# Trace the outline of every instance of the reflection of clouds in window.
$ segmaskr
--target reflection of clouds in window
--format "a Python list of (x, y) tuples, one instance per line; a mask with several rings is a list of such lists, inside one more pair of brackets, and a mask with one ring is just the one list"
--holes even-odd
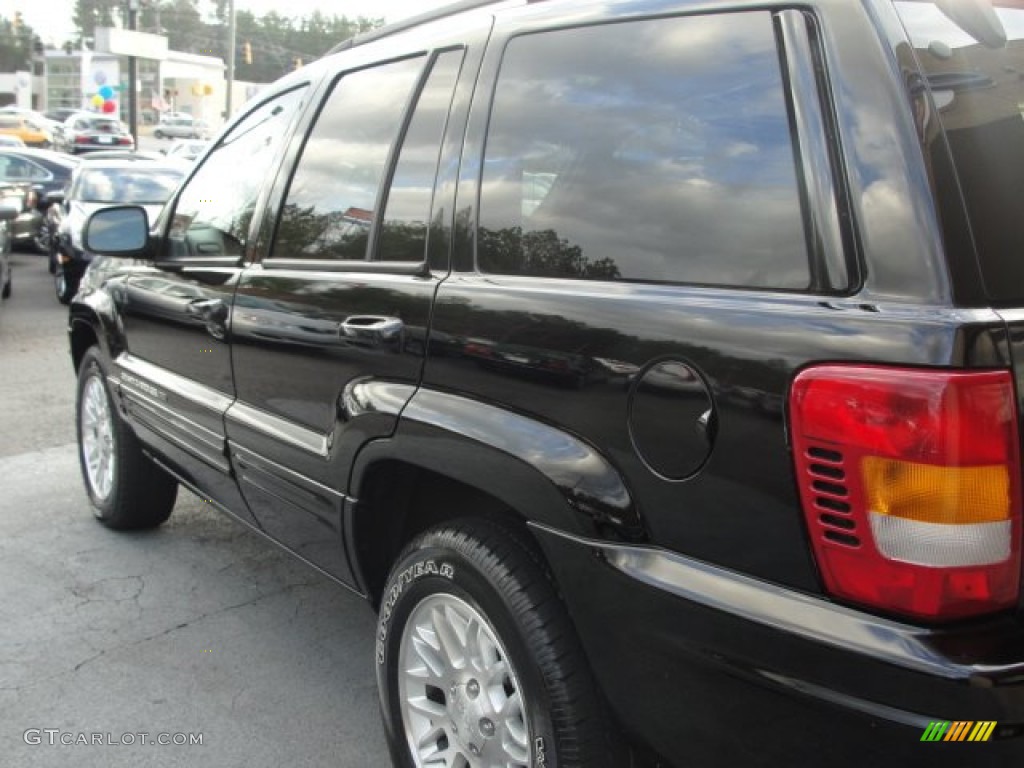
[[(481, 195), (481, 226), (490, 235), (481, 239), (481, 267), (488, 271), (530, 271), (543, 262), (546, 274), (670, 281), (791, 288), (806, 288), (809, 274), (792, 144), (771, 20), (764, 12), (598, 26), (516, 38), (510, 44), (501, 67), (487, 143)], [(528, 233), (551, 232), (562, 245), (560, 266), (527, 251)]]
[[(382, 260), (419, 261), (426, 258), (427, 226), (433, 189), (448, 111), (463, 56), (462, 51), (450, 51), (440, 55), (435, 62), (418, 100), (398, 158), (385, 206), (377, 257)], [(435, 241), (435, 247), (440, 248), (442, 243)]]
[(384, 65), (346, 75), (337, 82), (307, 141), (289, 189), (278, 232), (275, 255), (281, 257), (352, 259), (364, 258), (377, 195), (392, 142), (396, 137), (402, 111), (423, 65), (422, 57)]

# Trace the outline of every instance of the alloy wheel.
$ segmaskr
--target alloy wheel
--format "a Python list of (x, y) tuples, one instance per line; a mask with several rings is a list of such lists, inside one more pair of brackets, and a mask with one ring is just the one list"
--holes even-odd
[(442, 593), (424, 598), (413, 610), (403, 630), (399, 653), (399, 703), (407, 741), (416, 768), (529, 768), (531, 740), (523, 692), (510, 660), (491, 623), (472, 606), (452, 594)]
[(98, 376), (92, 375), (85, 385), (82, 397), (81, 417), (81, 447), (87, 479), (92, 492), (100, 500), (106, 500), (111, 494), (114, 482), (115, 462), (115, 450), (113, 417), (108, 396), (103, 382)]

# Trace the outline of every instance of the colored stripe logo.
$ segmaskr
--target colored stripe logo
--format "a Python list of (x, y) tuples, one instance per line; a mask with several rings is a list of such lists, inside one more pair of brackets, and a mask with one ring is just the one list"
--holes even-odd
[(939, 741), (956, 742), (970, 741), (979, 742), (989, 741), (996, 726), (997, 721), (932, 721), (924, 731), (921, 737), (921, 741), (935, 742)]

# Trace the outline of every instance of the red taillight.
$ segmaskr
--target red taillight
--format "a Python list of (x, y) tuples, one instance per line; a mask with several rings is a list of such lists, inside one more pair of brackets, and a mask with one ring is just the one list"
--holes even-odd
[(75, 137), (75, 144), (86, 144), (90, 143), (90, 137), (83, 135), (79, 135)]
[(120, 137), (118, 143), (121, 145), (133, 145), (133, 140), (129, 137)]
[(944, 620), (992, 612), (1014, 605), (1018, 598), (1021, 563), (1021, 489), (1017, 419), (1012, 378), (1008, 371), (960, 372), (863, 366), (826, 365), (807, 369), (796, 377), (790, 395), (790, 418), (794, 455), (803, 507), (818, 565), (829, 594), (887, 611), (929, 620)]

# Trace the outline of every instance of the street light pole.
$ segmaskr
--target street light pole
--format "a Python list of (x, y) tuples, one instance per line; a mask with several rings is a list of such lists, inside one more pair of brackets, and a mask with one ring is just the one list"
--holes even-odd
[[(128, 56), (128, 100), (129, 132), (138, 147), (138, 112), (137, 95), (138, 73), (138, 59), (134, 56)], [(133, 32), (137, 31), (139, 0), (128, 0), (128, 29)]]
[(235, 69), (236, 26), (235, 9), (235, 5), (234, 0), (229, 0), (228, 7), (229, 24), (228, 29), (228, 48), (226, 100), (225, 113), (224, 117), (226, 122), (231, 119), (232, 109), (232, 97)]

